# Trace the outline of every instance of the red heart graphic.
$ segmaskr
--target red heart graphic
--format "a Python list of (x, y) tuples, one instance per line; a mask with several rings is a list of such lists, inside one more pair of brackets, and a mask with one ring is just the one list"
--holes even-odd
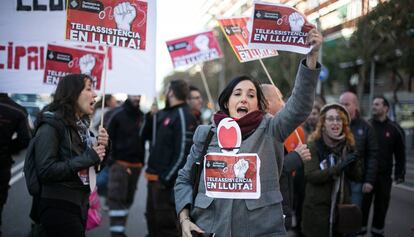
[(233, 126), (229, 128), (228, 129), (223, 126), (222, 125), (219, 131), (219, 136), (218, 138), (223, 148), (232, 148), (236, 146), (237, 142), (237, 132), (235, 128)]

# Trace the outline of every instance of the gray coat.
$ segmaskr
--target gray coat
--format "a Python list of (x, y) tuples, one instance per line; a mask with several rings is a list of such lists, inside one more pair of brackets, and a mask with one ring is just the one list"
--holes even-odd
[[(194, 204), (192, 198), (191, 171), (192, 165), (202, 152), (203, 145), (210, 126), (203, 125), (198, 127), (193, 138), (194, 142), (185, 165), (179, 172), (175, 187), (175, 200), (177, 213), (190, 205), (194, 207), (191, 212), (191, 216), (197, 225), (205, 231), (216, 233), (216, 237), (253, 236), (286, 236), (284, 225), (283, 214), (281, 205), (282, 197), (279, 186), (279, 178), (283, 163), (284, 150), (283, 142), (291, 133), (297, 127), (305, 120), (311, 111), (314, 98), (314, 94), (320, 66), (315, 71), (306, 67), (303, 60), (300, 65), (292, 95), (282, 110), (274, 117), (269, 114), (265, 115), (255, 132), (242, 142), (239, 153), (257, 153), (261, 160), (260, 174), (261, 180), (261, 195), (259, 199), (216, 199), (205, 196), (203, 173), (201, 177), (198, 192)], [(213, 126), (214, 135), (209, 145), (207, 152), (220, 152), (216, 132), (216, 127)]]

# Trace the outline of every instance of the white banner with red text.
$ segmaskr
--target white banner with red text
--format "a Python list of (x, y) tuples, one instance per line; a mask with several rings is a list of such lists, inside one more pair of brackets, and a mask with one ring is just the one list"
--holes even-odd
[[(85, 46), (80, 42), (69, 42), (64, 40), (66, 21), (65, 4), (66, 0), (59, 0), (51, 1), (45, 0), (31, 1), (7, 0), (2, 3), (0, 10), (0, 92), (11, 93), (53, 93), (57, 85), (47, 84), (43, 80), (46, 61), (47, 47), (48, 43), (71, 46), (80, 46), (91, 49), (103, 51), (103, 46), (89, 45)], [(121, 93), (146, 95), (151, 97), (155, 96), (155, 47), (156, 1), (148, 1), (146, 43), (145, 50), (137, 50), (122, 48), (108, 48), (108, 60), (106, 88), (106, 93)]]

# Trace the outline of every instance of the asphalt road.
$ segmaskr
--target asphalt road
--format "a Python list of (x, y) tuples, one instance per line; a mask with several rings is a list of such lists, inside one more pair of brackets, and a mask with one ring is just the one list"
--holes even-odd
[[(24, 237), (29, 236), (30, 230), (30, 220), (29, 215), (31, 203), (31, 198), (26, 189), (24, 179), (21, 172), (24, 152), (15, 158), (16, 162), (14, 166), (11, 183), (11, 187), (9, 191), (9, 197), (3, 212), (3, 221), (2, 232), (4, 237)], [(414, 236), (414, 231), (410, 230), (414, 225), (414, 188), (409, 185), (393, 186), (391, 201), (386, 223), (386, 237), (407, 237)], [(144, 215), (146, 198), (146, 181), (141, 174), (138, 186), (138, 190), (136, 194), (134, 204), (131, 209), (127, 227), (127, 235), (137, 237), (146, 237), (146, 224)], [(102, 225), (91, 231), (87, 232), (87, 237), (109, 237), (109, 219), (106, 211), (103, 211), (103, 220)]]

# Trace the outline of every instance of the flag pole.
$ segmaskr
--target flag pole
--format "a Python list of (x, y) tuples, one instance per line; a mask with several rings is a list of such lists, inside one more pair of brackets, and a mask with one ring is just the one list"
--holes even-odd
[(211, 105), (213, 109), (215, 107), (208, 85), (205, 74), (204, 73), (203, 68), (203, 64), (202, 64), (198, 66), (200, 67), (200, 73), (202, 80), (203, 83), (206, 91), (209, 102)]
[[(269, 80), (274, 87), (275, 85), (268, 71), (261, 58), (259, 58), (259, 61), (263, 68)], [(300, 137), (299, 132), (298, 134), (297, 129), (294, 130), (296, 131), (294, 131), (297, 138), (300, 144), (303, 144), (303, 142), (301, 138)], [(278, 93), (277, 95), (278, 99), (283, 102), (283, 107), (285, 104), (282, 99), (282, 97), (281, 99)]]
[(259, 58), (259, 61), (265, 72), (269, 80), (274, 87), (275, 85), (268, 71), (261, 58)]
[(109, 46), (104, 46), (104, 57), (102, 77), (102, 96), (101, 100), (102, 104), (101, 109), (100, 126), (101, 127), (103, 127), (104, 109), (105, 105), (106, 82), (107, 68), (107, 54), (108, 52), (107, 47)]

